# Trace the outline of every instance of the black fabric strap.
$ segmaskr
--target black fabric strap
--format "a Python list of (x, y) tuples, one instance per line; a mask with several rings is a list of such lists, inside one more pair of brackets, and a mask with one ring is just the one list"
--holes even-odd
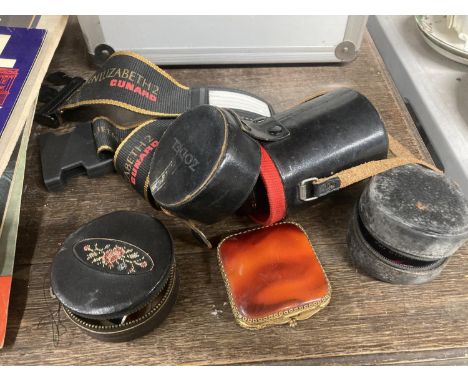
[(98, 71), (91, 76), (67, 101), (60, 109), (62, 119), (70, 121), (92, 121), (93, 134), (99, 156), (105, 158), (114, 157), (114, 168), (148, 201), (154, 203), (148, 187), (150, 166), (155, 150), (164, 132), (171, 124), (177, 116), (193, 107), (203, 104), (212, 104), (220, 107), (234, 108), (242, 118), (250, 120), (263, 116), (270, 116), (273, 112), (270, 105), (256, 96), (239, 90), (222, 88), (199, 88), (191, 89), (181, 84), (160, 68), (145, 58), (132, 52), (121, 51), (113, 54)]
[(101, 157), (106, 157), (103, 154), (113, 155), (121, 143), (135, 128), (127, 128), (114, 125), (111, 121), (104, 117), (96, 117), (92, 122), (92, 129), (98, 153)]
[(190, 108), (191, 102), (191, 93), (189, 88), (179, 83), (167, 73), (145, 58), (130, 52), (115, 52), (105, 63), (102, 68), (92, 75), (70, 99), (60, 109), (62, 117), (67, 120), (90, 120), (97, 116), (104, 116), (115, 124), (123, 126), (135, 126), (143, 121), (160, 117), (175, 117)]
[(166, 119), (148, 121), (133, 130), (122, 142), (118, 147), (114, 156), (114, 164), (116, 171), (120, 174), (148, 201), (154, 203), (149, 190), (149, 175), (151, 162), (156, 148), (164, 132), (172, 122), (172, 120)]

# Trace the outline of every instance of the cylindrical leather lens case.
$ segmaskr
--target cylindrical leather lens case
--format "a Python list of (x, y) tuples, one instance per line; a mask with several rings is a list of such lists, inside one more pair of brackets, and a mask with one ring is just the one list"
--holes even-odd
[(231, 215), (240, 208), (260, 224), (270, 224), (282, 220), (288, 208), (295, 209), (318, 197), (310, 195), (314, 192), (321, 196), (333, 190), (327, 182), (327, 190), (314, 190), (311, 180), (333, 174), (339, 171), (365, 162), (386, 158), (388, 149), (388, 138), (379, 114), (367, 98), (352, 89), (343, 88), (312, 99), (286, 111), (267, 118), (252, 119), (240, 116), (233, 111), (204, 105), (193, 109), (180, 116), (162, 137), (153, 159), (150, 172), (150, 188), (155, 201), (163, 208), (183, 218), (211, 224)]
[(344, 88), (325, 94), (265, 120), (248, 124), (256, 131), (263, 131), (274, 137), (281, 135), (281, 139), (263, 139), (257, 135), (262, 144), (262, 165), (260, 169), (260, 176), (250, 200), (250, 216), (259, 223), (270, 224), (282, 219), (286, 215), (286, 210), (293, 211), (303, 207), (307, 203), (338, 188), (339, 182), (327, 184), (327, 189), (315, 189), (313, 181), (318, 178), (327, 177), (340, 171), (367, 162), (386, 158), (388, 150), (388, 139), (384, 125), (377, 111), (367, 98), (352, 89)]

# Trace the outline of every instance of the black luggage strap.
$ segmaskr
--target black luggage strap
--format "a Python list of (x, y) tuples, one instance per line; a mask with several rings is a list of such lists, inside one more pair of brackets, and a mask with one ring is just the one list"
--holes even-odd
[(191, 93), (189, 88), (181, 84), (157, 66), (145, 58), (130, 52), (115, 52), (106, 62), (103, 67), (91, 76), (70, 98), (61, 108), (62, 117), (67, 120), (90, 120), (97, 116), (104, 116), (117, 125), (122, 126), (133, 127), (147, 120), (159, 117), (174, 118), (189, 108), (191, 103)]
[(154, 154), (154, 151), (166, 129), (170, 126), (173, 120), (164, 119), (159, 120), (151, 120), (144, 123), (138, 127), (132, 130), (116, 149), (114, 156), (114, 166), (117, 172), (123, 176), (136, 190), (139, 193), (148, 201), (154, 205), (154, 202), (149, 189), (149, 175), (151, 162)]
[(121, 51), (113, 54), (96, 73), (91, 76), (59, 109), (60, 118), (69, 121), (92, 121), (92, 127), (97, 153), (103, 158), (114, 157), (114, 168), (148, 201), (153, 202), (148, 186), (150, 166), (154, 152), (164, 132), (180, 114), (198, 105), (207, 104), (236, 110), (240, 114), (252, 119), (262, 116), (269, 117), (273, 112), (272, 107), (260, 98), (249, 93), (233, 89), (215, 88), (190, 88), (180, 83), (166, 72), (147, 59), (132, 52)]

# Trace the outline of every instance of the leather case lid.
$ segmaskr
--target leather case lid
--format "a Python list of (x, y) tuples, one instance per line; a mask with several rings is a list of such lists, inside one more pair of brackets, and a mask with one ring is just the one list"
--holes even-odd
[(274, 225), (255, 229), (228, 237), (222, 241), (218, 247), (218, 258), (220, 266), (227, 289), (232, 309), (238, 323), (242, 326), (248, 328), (259, 328), (269, 325), (288, 323), (307, 318), (328, 304), (331, 291), (328, 280), (306, 234), (299, 225), (292, 223), (281, 223)]
[(259, 144), (242, 131), (239, 118), (229, 111), (212, 106), (204, 105), (195, 108), (181, 115), (165, 133), (160, 141), (152, 162), (150, 174), (150, 188), (155, 201), (164, 208), (180, 216), (209, 224), (220, 220), (235, 212), (247, 198), (254, 186), (259, 174), (260, 164), (260, 149)]
[(468, 237), (468, 203), (458, 186), (445, 176), (418, 165), (411, 164), (392, 169), (373, 177), (364, 191), (359, 202), (359, 215), (365, 227), (374, 238), (392, 250), (405, 254), (407, 257), (424, 260), (433, 260), (451, 256)]
[(73, 312), (84, 317), (101, 319), (120, 317), (137, 310), (160, 292), (167, 282), (173, 262), (172, 240), (168, 232), (161, 222), (145, 214), (125, 211), (118, 211), (98, 218), (83, 226), (67, 238), (52, 263), (51, 276), (51, 286), (58, 300), (67, 308)]
[(228, 130), (224, 117), (216, 107), (198, 107), (198, 111), (186, 113), (177, 119), (160, 143), (158, 150), (158, 159), (153, 164), (152, 171), (157, 171), (159, 176), (152, 178), (151, 189), (157, 191), (158, 199), (162, 205), (169, 206), (183, 202), (201, 190), (218, 169), (223, 159), (226, 149)]

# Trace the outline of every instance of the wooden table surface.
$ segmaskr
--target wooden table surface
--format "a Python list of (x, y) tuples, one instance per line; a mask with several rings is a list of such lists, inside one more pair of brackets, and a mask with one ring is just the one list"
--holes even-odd
[[(115, 173), (96, 179), (81, 177), (71, 179), (64, 192), (48, 193), (43, 186), (37, 136), (44, 129), (36, 126), (31, 137), (28, 154), (9, 319), (5, 348), (0, 351), (0, 364), (243, 364), (247, 363), (292, 364), (468, 364), (468, 265), (465, 261), (468, 251), (466, 245), (455, 255), (439, 277), (431, 283), (417, 286), (392, 285), (377, 281), (357, 271), (349, 261), (346, 243), (346, 232), (352, 208), (364, 186), (359, 184), (329, 196), (287, 219), (301, 223), (308, 233), (332, 285), (332, 297), (329, 306), (310, 319), (301, 322), (294, 328), (286, 326), (250, 331), (241, 328), (234, 322), (214, 251), (200, 247), (181, 221), (167, 217), (154, 210)], [(64, 239), (80, 226), (101, 215), (122, 209), (145, 212), (161, 219), (172, 234), (181, 277), (181, 286), (178, 301), (167, 320), (152, 333), (131, 342), (120, 344), (101, 343), (85, 335), (61, 314), (57, 315), (57, 303), (50, 298), (48, 290), (50, 263)], [(370, 38), (366, 34), (359, 56), (354, 62), (343, 65), (296, 65), (168, 68), (169, 72), (182, 83), (191, 86), (213, 85), (238, 88), (255, 93), (271, 102), (278, 112), (321, 90), (341, 86), (353, 87), (367, 96), (379, 110), (389, 132), (420, 158), (427, 155), (413, 124)], [(68, 27), (50, 70), (60, 69), (72, 74), (87, 76), (94, 71), (87, 64), (84, 44), (76, 24), (72, 22)], [(232, 218), (207, 228), (207, 235), (223, 234), (252, 225), (246, 219)]]

